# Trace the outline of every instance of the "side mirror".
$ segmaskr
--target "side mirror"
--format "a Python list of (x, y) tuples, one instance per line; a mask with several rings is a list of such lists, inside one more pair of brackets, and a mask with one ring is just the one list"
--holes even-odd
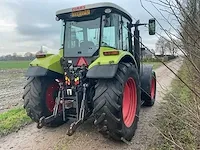
[(145, 47), (144, 49), (142, 46), (141, 51), (145, 51)]
[(149, 22), (148, 27), (149, 25), (149, 35), (155, 35), (156, 26), (155, 19), (150, 19)]

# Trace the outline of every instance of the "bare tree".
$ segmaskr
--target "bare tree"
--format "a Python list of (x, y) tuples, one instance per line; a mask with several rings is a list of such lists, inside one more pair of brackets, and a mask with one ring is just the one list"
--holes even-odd
[(15, 52), (13, 53), (13, 57), (17, 57), (18, 54)]
[[(167, 50), (165, 51), (169, 51), (171, 55), (175, 56), (176, 53), (177, 55), (178, 49), (178, 48), (175, 44), (170, 41), (166, 41), (166, 42), (165, 46)], [(177, 43), (178, 45), (178, 41), (173, 40)]]
[(159, 52), (160, 54), (160, 55), (164, 56), (166, 52), (166, 42), (165, 38), (161, 37), (160, 37), (156, 43), (156, 52)]
[[(156, 43), (158, 47), (156, 51), (161, 51), (161, 55), (163, 52), (163, 47), (167, 47), (167, 48), (173, 55), (177, 51), (181, 51), (185, 57), (184, 63), (187, 67), (183, 69), (188, 73), (186, 78), (182, 79), (179, 75), (175, 74), (186, 87), (191, 91), (190, 95), (186, 101), (181, 101), (181, 97), (176, 97), (176, 93), (172, 94), (172, 101), (170, 101), (171, 105), (176, 110), (181, 110), (182, 114), (178, 114), (174, 113), (172, 117), (176, 117), (178, 122), (179, 119), (186, 126), (192, 130), (190, 130), (194, 136), (194, 140), (196, 143), (200, 143), (200, 91), (199, 93), (200, 85), (200, 0), (157, 0), (159, 1), (153, 0), (145, 0), (152, 4), (154, 7), (160, 14), (173, 31), (174, 32), (169, 32), (172, 30), (165, 29), (159, 21), (157, 22), (165, 35), (156, 33), (160, 37), (158, 42)], [(168, 140), (177, 147), (177, 144), (180, 149), (189, 149), (189, 146), (184, 143), (186, 141), (178, 141), (181, 139), (174, 139), (173, 135), (165, 132), (161, 134)], [(179, 24), (178, 28), (173, 25), (169, 19), (163, 12), (168, 12), (169, 16), (173, 16), (173, 19)], [(140, 0), (143, 8), (154, 18), (156, 18), (152, 14), (149, 9), (148, 9), (142, 4), (142, 0)], [(159, 40), (162, 38), (169, 39), (165, 45), (164, 40)], [(194, 149), (199, 149), (200, 144), (196, 144)], [(156, 6), (161, 6), (161, 9)], [(174, 36), (176, 39), (178, 40), (174, 40)], [(184, 113), (185, 111), (185, 115), (181, 115)]]

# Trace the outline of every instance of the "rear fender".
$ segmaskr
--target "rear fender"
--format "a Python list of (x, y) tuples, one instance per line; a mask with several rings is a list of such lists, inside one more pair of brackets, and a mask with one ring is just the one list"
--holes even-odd
[(99, 57), (91, 64), (90, 65), (88, 69), (89, 69), (87, 73), (87, 78), (112, 78), (114, 77), (116, 73), (118, 68), (118, 64), (121, 62), (130, 63), (132, 63), (137, 66), (135, 59), (130, 52), (119, 50), (119, 55), (104, 56), (103, 53), (103, 52), (108, 51), (114, 51), (114, 49), (113, 48), (101, 47), (100, 50), (100, 57)]
[(153, 70), (153, 65), (141, 65), (141, 70), (140, 68), (141, 72), (140, 74), (141, 84), (141, 92), (142, 100), (144, 100), (145, 95), (150, 95), (151, 80), (152, 80), (153, 75), (155, 75), (155, 72)]
[(36, 58), (31, 62), (27, 71), (26, 76), (40, 76), (51, 75), (51, 77), (54, 73), (54, 77), (56, 74), (57, 76), (62, 75), (63, 75), (64, 72), (60, 62), (60, 58), (61, 59), (63, 54), (63, 50), (60, 50), (59, 54), (46, 54), (46, 57), (42, 58)]
[(42, 67), (38, 66), (33, 66), (35, 67), (29, 67), (26, 73), (26, 76), (29, 77), (39, 77), (46, 76), (56, 78), (62, 78), (63, 76), (63, 74), (58, 73)]
[(89, 65), (89, 69), (90, 69), (95, 66), (100, 65), (106, 65), (115, 64), (119, 64), (120, 61), (124, 59), (122, 58), (128, 57), (130, 58), (129, 61), (130, 62), (134, 64), (136, 64), (135, 58), (133, 56), (130, 52), (121, 50), (116, 50), (119, 51), (119, 55), (104, 56), (104, 54), (102, 53), (109, 51), (115, 51), (115, 49), (106, 47), (101, 47), (99, 52), (99, 56), (93, 63)]

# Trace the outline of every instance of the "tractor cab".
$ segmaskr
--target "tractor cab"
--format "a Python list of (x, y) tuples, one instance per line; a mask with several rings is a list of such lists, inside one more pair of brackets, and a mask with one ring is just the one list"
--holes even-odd
[(64, 57), (93, 57), (99, 55), (99, 51), (102, 47), (106, 48), (110, 48), (118, 50), (122, 50), (131, 51), (132, 47), (131, 32), (131, 28), (130, 24), (132, 23), (131, 15), (123, 9), (116, 5), (111, 3), (98, 3), (96, 4), (76, 7), (74, 8), (57, 11), (56, 15), (58, 20), (61, 19), (63, 22), (64, 26), (62, 42), (62, 47), (64, 50)]

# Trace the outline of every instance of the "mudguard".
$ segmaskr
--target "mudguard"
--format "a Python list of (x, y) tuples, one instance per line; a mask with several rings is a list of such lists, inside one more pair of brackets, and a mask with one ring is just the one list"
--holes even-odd
[(153, 70), (153, 65), (141, 65), (140, 71), (141, 70), (140, 74), (141, 84), (141, 98), (143, 102), (145, 100), (145, 96), (146, 97), (150, 95), (150, 92), (151, 88), (150, 90), (151, 85), (151, 81), (154, 74), (155, 76), (155, 72)]
[(112, 78), (114, 77), (116, 73), (118, 68), (118, 64), (113, 64), (109, 65), (97, 65), (93, 67), (90, 69), (89, 70), (87, 73), (86, 77), (89, 78), (106, 78), (104, 79), (108, 78)]
[(45, 76), (57, 78), (61, 78), (62, 76), (62, 74), (55, 72), (39, 66), (34, 66), (36, 67), (29, 67), (25, 75), (27, 77), (34, 77)]
[(99, 57), (91, 64), (90, 65), (88, 69), (89, 69), (86, 76), (87, 76), (87, 78), (107, 78), (112, 78), (114, 77), (116, 73), (118, 68), (118, 64), (121, 62), (129, 63), (133, 63), (136, 67), (137, 68), (137, 65), (135, 59), (130, 52), (119, 50), (119, 55), (104, 56), (103, 53), (104, 52), (109, 51), (113, 51), (116, 49), (105, 47), (101, 47), (100, 50)]
[(62, 67), (60, 63), (60, 59), (62, 58), (63, 50), (60, 50), (59, 54), (53, 55), (55, 54), (45, 54), (47, 55), (43, 58), (36, 58), (31, 62), (27, 71), (26, 76), (57, 76), (62, 76), (64, 72)]

